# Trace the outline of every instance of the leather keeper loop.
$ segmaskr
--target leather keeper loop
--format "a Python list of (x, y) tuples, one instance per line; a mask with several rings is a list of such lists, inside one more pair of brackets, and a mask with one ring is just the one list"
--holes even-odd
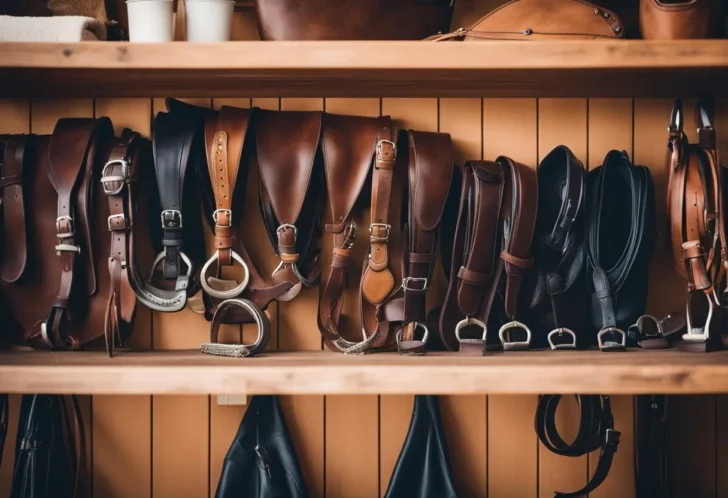
[(345, 258), (349, 258), (350, 256), (350, 249), (338, 248), (333, 248), (333, 255)]
[(432, 253), (417, 253), (409, 252), (409, 262), (411, 263), (434, 264), (437, 259), (437, 255)]
[(297, 262), (299, 258), (299, 254), (289, 254), (281, 252), (280, 257), (281, 261), (285, 263), (295, 263)]
[(492, 277), (492, 273), (483, 273), (477, 272), (470, 270), (465, 267), (461, 267), (458, 272), (458, 278), (470, 284), (483, 287), (489, 285)]
[(503, 250), (500, 255), (501, 259), (506, 262), (519, 268), (528, 269), (532, 268), (534, 263), (533, 259), (525, 259), (517, 257)]

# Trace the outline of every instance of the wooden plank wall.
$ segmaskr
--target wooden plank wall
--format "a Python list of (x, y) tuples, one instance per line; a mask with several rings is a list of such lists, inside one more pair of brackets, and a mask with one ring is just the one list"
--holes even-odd
[[(507, 155), (534, 167), (554, 145), (566, 144), (591, 168), (597, 167), (608, 150), (616, 148), (627, 150), (635, 161), (652, 169), (658, 205), (658, 237), (651, 269), (650, 312), (659, 316), (682, 308), (684, 284), (673, 270), (666, 244), (664, 201), (667, 177), (664, 167), (667, 122), (671, 101), (648, 99), (391, 99), (278, 99), (196, 99), (189, 100), (199, 105), (219, 107), (223, 104), (289, 110), (315, 110), (372, 116), (392, 114), (399, 126), (452, 133), (458, 161)], [(90, 479), (87, 496), (108, 497), (200, 498), (214, 496), (224, 457), (246, 407), (218, 406), (214, 396), (96, 396), (83, 399), (89, 438)], [(460, 496), (498, 498), (551, 497), (554, 490), (570, 491), (584, 485), (596, 465), (598, 454), (572, 459), (552, 455), (539, 443), (532, 427), (537, 396), (444, 396), (441, 401), (452, 465)], [(383, 496), (409, 424), (413, 396), (286, 396), (282, 403), (312, 498), (369, 498)], [(728, 416), (728, 398), (720, 396), (676, 396), (670, 403), (671, 438), (676, 496), (715, 498), (728, 495), (728, 478), (715, 470), (728, 461), (728, 431), (716, 422)], [(149, 136), (151, 117), (164, 106), (160, 99), (0, 100), (0, 133), (50, 133), (56, 120), (64, 116), (110, 116), (118, 131), (127, 125)], [(139, 309), (132, 347), (143, 349), (197, 348), (208, 336), (208, 323), (190, 311), (165, 316)], [(294, 301), (271, 306), (272, 350), (320, 350), (322, 346), (316, 326), (317, 289), (305, 291)], [(633, 398), (620, 395), (613, 400), (617, 428), (624, 434), (610, 477), (591, 497), (634, 497), (633, 456)], [(0, 496), (8, 495), (19, 397), (13, 395), (10, 434), (0, 472)], [(249, 236), (251, 254), (268, 272), (276, 266), (266, 238)], [(717, 114), (723, 157), (728, 157), (728, 101), (719, 103)], [(575, 434), (576, 405), (566, 402), (559, 414), (559, 424), (566, 436)], [(262, 233), (261, 220), (252, 213), (257, 206), (257, 192), (252, 187), (248, 199), (249, 235)], [(236, 16), (235, 36), (240, 39), (254, 36), (254, 24), (244, 12)], [(463, 1), (456, 25), (463, 25), (483, 10)], [(233, 341), (254, 332), (247, 328), (227, 327), (224, 336)], [(322, 255), (324, 267), (330, 260), (331, 238), (324, 236)], [(360, 258), (366, 253), (366, 242), (361, 236), (353, 252)], [(356, 317), (356, 300), (351, 290), (346, 313)], [(442, 292), (443, 272), (438, 269), (436, 279)], [(356, 222), (364, 227), (368, 222), (364, 215)]]

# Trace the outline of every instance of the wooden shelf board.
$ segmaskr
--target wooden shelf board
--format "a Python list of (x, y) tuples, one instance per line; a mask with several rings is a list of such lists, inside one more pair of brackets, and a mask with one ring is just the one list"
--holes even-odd
[(393, 42), (232, 42), (213, 44), (176, 43), (144, 44), (102, 42), (66, 43), (0, 43), (0, 97), (55, 97), (258, 96), (330, 97), (335, 96), (488, 96), (492, 97), (527, 96), (662, 96), (714, 94), (725, 95), (728, 89), (723, 83), (728, 77), (728, 40), (551, 42), (477, 42), (465, 43)]
[(655, 394), (728, 393), (728, 352), (693, 354), (673, 350), (668, 351), (632, 351), (625, 353), (603, 353), (596, 351), (543, 351), (495, 353), (483, 358), (466, 357), (453, 353), (431, 353), (423, 357), (411, 357), (388, 353), (349, 356), (328, 352), (271, 353), (257, 358), (227, 358), (207, 356), (195, 351), (122, 352), (110, 360), (103, 352), (0, 352), (0, 392), (108, 394), (472, 394), (600, 393), (605, 394)]

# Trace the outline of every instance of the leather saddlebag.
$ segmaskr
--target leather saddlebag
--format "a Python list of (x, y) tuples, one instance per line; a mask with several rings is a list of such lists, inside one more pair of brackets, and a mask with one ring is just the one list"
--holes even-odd
[(643, 38), (659, 40), (682, 39), (697, 39), (717, 37), (720, 31), (720, 25), (724, 18), (724, 9), (723, 0), (674, 0), (670, 1), (660, 0), (640, 0), (640, 25)]
[(611, 11), (580, 0), (512, 0), (484, 16), (469, 28), (461, 28), (449, 34), (434, 36), (429, 39), (436, 41), (455, 40), (469, 41), (486, 40), (546, 40), (605, 39), (616, 39), (624, 37), (624, 25), (617, 15)]
[(347, 1), (317, 0), (256, 0), (255, 5), (261, 40), (412, 40), (423, 39), (436, 33), (449, 31), (454, 0), (351, 0)]

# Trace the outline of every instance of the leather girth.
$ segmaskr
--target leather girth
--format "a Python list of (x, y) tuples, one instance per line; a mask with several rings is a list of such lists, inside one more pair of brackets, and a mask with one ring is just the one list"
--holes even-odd
[(716, 144), (716, 133), (711, 123), (707, 108), (702, 102), (697, 105), (696, 114), (698, 142), (691, 145), (683, 131), (683, 115), (681, 101), (677, 100), (673, 109), (669, 127), (668, 159), (669, 179), (667, 198), (667, 207), (669, 215), (672, 252), (677, 270), (688, 282), (688, 294), (686, 304), (687, 331), (679, 347), (692, 351), (707, 351), (726, 347), (728, 339), (723, 322), (723, 313), (726, 303), (726, 234), (723, 190), (724, 172), (720, 165)]
[[(447, 348), (469, 354), (484, 355), (488, 342), (493, 347), (495, 340), (487, 330), (488, 323), (500, 326), (497, 336), (505, 349), (524, 349), (528, 347), (531, 333), (526, 325), (515, 320), (523, 281), (533, 264), (530, 254), (530, 246), (535, 224), (538, 189), (535, 171), (506, 157), (499, 157), (495, 162), (477, 161), (466, 163), (464, 170), (459, 211), (452, 253), (449, 284), (439, 323), (442, 341)], [(510, 329), (523, 329), (526, 333), (526, 341), (511, 341)], [(462, 333), (475, 325), (481, 330), (477, 337), (472, 337), (472, 332)], [(496, 314), (490, 314), (496, 299), (498, 303)]]
[(587, 301), (584, 294), (585, 252), (584, 211), (586, 186), (585, 181), (586, 169), (567, 146), (558, 146), (545, 156), (537, 168), (538, 186), (538, 206), (533, 248), (537, 272), (533, 273), (529, 287), (533, 288), (533, 296), (526, 320), (534, 333), (534, 347), (541, 348), (548, 344), (554, 349), (573, 349), (584, 340), (577, 339), (582, 336), (586, 321)]
[(590, 171), (587, 176), (587, 261), (587, 278), (591, 301), (592, 332), (597, 333), (597, 341), (602, 351), (623, 351), (626, 347), (626, 330), (644, 313), (647, 299), (648, 266), (655, 226), (655, 204), (652, 178), (647, 167), (632, 165), (626, 152), (612, 151), (607, 154), (602, 166)]

